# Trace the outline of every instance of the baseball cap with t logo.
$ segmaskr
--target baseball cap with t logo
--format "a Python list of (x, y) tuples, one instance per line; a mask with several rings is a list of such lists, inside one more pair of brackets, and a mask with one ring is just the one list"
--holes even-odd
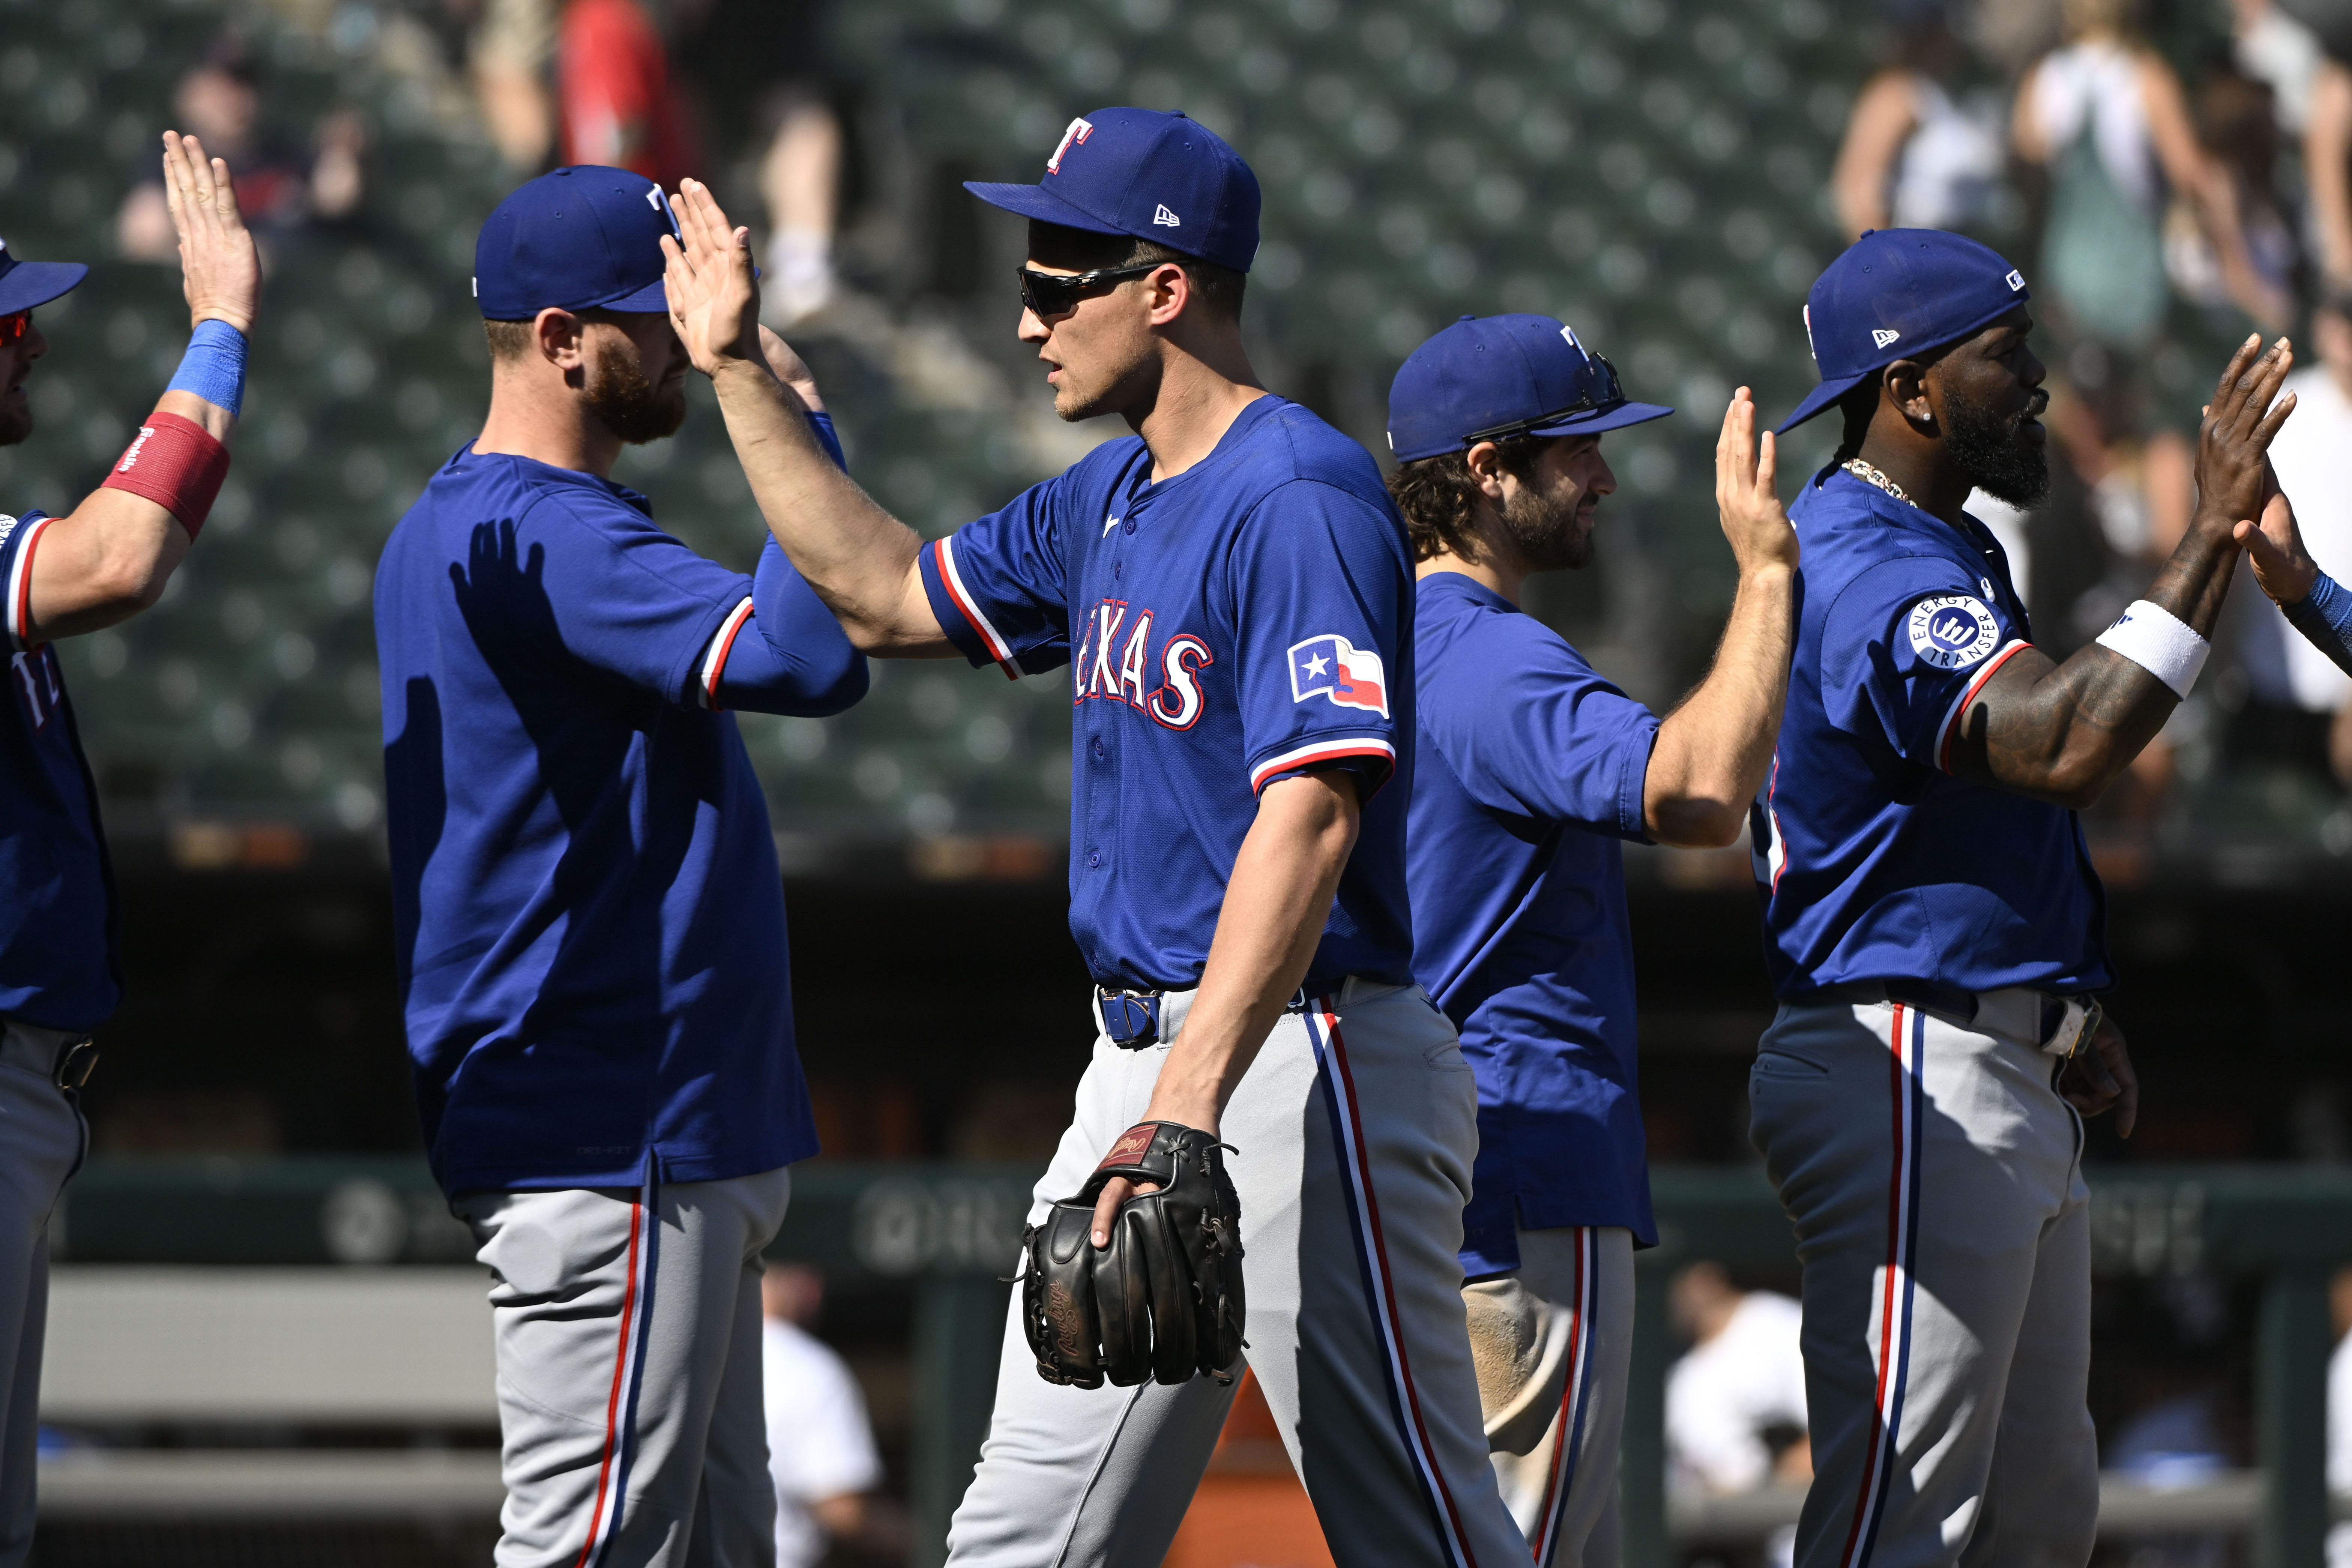
[(625, 313), (666, 310), (662, 237), (678, 232), (666, 195), (651, 180), (629, 171), (610, 166), (579, 165), (562, 167), (528, 182), (506, 197), (485, 223), (478, 239), (474, 284), (481, 315), (488, 320), (528, 321), (548, 307), (573, 310), (599, 308)]
[(1088, 231), (1147, 239), (1214, 265), (1246, 273), (1257, 247), (1261, 194), (1255, 176), (1236, 153), (1216, 134), (1181, 114), (1114, 106), (1072, 120), (1036, 184), (968, 182), (964, 187), (984, 202), (1026, 217)]

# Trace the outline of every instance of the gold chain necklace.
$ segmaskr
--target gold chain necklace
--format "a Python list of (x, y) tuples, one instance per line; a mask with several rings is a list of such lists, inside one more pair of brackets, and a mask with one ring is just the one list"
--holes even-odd
[(1856, 456), (1841, 464), (1841, 468), (1864, 482), (1872, 485), (1901, 501), (1916, 507), (1917, 503), (1910, 498), (1901, 486), (1874, 466)]

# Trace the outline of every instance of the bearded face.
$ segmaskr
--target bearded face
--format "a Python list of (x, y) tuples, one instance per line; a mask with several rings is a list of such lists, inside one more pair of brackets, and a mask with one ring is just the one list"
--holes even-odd
[(1502, 525), (1515, 552), (1530, 572), (1583, 568), (1591, 560), (1593, 515), (1600, 497), (1572, 482), (1549, 485), (1524, 484), (1516, 488), (1501, 507)]
[(2019, 410), (2010, 415), (1975, 401), (1947, 383), (1941, 413), (1946, 449), (1952, 463), (1971, 484), (2000, 500), (2021, 508), (2032, 508), (2047, 499), (2051, 483), (2044, 433), (2038, 417), (2047, 406), (2047, 394), (2037, 388)]
[(591, 410), (613, 435), (627, 445), (644, 445), (671, 437), (681, 427), (688, 408), (682, 374), (657, 386), (644, 375), (635, 346), (616, 334), (600, 334), (594, 341), (583, 393)]

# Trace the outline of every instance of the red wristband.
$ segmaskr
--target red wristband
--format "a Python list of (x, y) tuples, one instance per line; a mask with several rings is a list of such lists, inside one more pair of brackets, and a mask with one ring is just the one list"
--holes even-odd
[(184, 525), (193, 542), (202, 528), (226, 477), (230, 461), (227, 449), (199, 425), (175, 414), (158, 411), (150, 415), (137, 436), (100, 487), (126, 489), (159, 503)]

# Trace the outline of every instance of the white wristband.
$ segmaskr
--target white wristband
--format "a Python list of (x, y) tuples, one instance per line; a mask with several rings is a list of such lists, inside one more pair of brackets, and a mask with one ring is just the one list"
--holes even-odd
[(2210, 642), (2172, 614), (2147, 600), (2136, 600), (2095, 641), (2151, 672), (2179, 698), (2186, 700), (2210, 651)]

